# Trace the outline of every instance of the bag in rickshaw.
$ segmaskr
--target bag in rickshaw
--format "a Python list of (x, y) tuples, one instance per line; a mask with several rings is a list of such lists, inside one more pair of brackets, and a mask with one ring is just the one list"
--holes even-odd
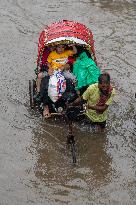
[(66, 80), (64, 76), (63, 76), (61, 71), (56, 71), (58, 70), (54, 71), (53, 75), (51, 76), (50, 76), (48, 88), (48, 95), (53, 102), (56, 102), (62, 95), (65, 92), (66, 88)]
[(87, 56), (86, 52), (84, 52), (80, 54), (76, 60), (73, 66), (73, 72), (77, 79), (76, 89), (78, 90), (85, 86), (91, 85), (92, 84), (98, 82), (98, 78), (101, 73), (100, 69), (99, 68), (93, 60)]

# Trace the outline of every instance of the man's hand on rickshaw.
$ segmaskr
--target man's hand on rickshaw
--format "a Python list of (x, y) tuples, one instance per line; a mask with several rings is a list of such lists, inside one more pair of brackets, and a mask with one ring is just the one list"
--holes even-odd
[(83, 103), (83, 111), (85, 111), (85, 113), (88, 108), (88, 106), (86, 102), (84, 105)]
[(79, 103), (77, 98), (74, 102), (69, 103), (67, 102), (66, 104), (67, 108), (74, 107), (82, 107), (82, 103), (81, 105), (80, 102)]

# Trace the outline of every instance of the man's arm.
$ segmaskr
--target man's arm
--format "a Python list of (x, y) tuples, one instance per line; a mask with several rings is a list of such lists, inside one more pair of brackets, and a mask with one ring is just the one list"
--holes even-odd
[(79, 96), (75, 99), (76, 100), (71, 103), (69, 103), (69, 106), (80, 106), (86, 103), (87, 101), (82, 98), (82, 96)]
[(88, 103), (87, 108), (88, 109), (90, 109), (95, 110), (99, 112), (104, 112), (108, 107), (109, 106), (105, 104), (101, 106), (95, 105), (89, 105)]

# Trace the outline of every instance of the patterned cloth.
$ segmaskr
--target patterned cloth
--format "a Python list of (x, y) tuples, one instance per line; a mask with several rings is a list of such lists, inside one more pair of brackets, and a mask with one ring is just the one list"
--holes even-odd
[(56, 102), (62, 95), (65, 92), (66, 88), (66, 81), (61, 71), (56, 71), (56, 69), (51, 77), (50, 75), (48, 90), (48, 95), (53, 102)]
[[(89, 104), (95, 105), (99, 105), (103, 103), (107, 105), (113, 104), (112, 103), (112, 101), (115, 94), (115, 90), (116, 89), (112, 88), (111, 93), (109, 98), (107, 98), (103, 97), (106, 99), (101, 98), (100, 96), (100, 92), (98, 87), (98, 83), (97, 83), (90, 85), (87, 90), (83, 93), (83, 99), (88, 101)], [(96, 110), (88, 109), (86, 113), (86, 115), (92, 120), (90, 121), (97, 122), (102, 122), (107, 120), (108, 116), (108, 109), (107, 109), (102, 113), (98, 113)]]
[[(104, 93), (100, 93), (100, 97), (97, 104), (95, 105), (99, 106), (103, 106), (107, 103), (106, 102), (110, 97), (112, 93), (113, 88), (112, 87), (110, 84), (109, 91), (108, 89), (107, 93), (103, 94)], [(102, 111), (97, 111), (97, 113), (101, 114), (104, 112)]]

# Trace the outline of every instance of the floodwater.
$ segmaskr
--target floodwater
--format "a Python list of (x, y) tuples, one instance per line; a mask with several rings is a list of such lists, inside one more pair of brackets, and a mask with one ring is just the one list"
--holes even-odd
[[(136, 205), (136, 97), (135, 99), (136, 88), (136, 0), (54, 0), (50, 1), (44, 0), (0, 0), (0, 69), (1, 73), (0, 78), (0, 184), (0, 205), (90, 205)], [(75, 136), (78, 150), (77, 163), (74, 167), (71, 161), (71, 154), (66, 145), (66, 139), (67, 127), (64, 122), (55, 121), (43, 122), (40, 115), (31, 110), (29, 106), (28, 81), (35, 77), (33, 71), (36, 66), (37, 46), (39, 34), (45, 25), (63, 19), (78, 21), (88, 26), (94, 34), (97, 60), (102, 70), (107, 70), (111, 75), (113, 84), (115, 85), (117, 94), (113, 104), (110, 108), (106, 134), (94, 134), (88, 127), (81, 125), (75, 125)]]

